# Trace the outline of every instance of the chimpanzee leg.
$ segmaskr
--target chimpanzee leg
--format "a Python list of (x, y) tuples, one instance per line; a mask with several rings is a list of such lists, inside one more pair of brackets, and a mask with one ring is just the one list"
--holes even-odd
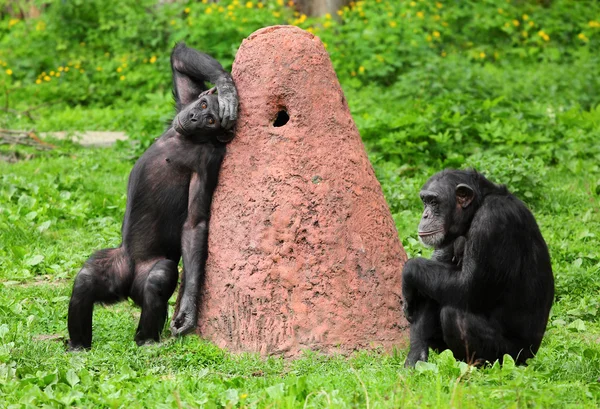
[(137, 298), (142, 308), (141, 317), (136, 331), (135, 340), (138, 345), (142, 345), (148, 342), (158, 342), (167, 316), (168, 305), (168, 301), (176, 288), (178, 275), (177, 264), (171, 260), (160, 260), (152, 267), (148, 273), (135, 278), (131, 294), (138, 293), (141, 297), (135, 297), (134, 302)]
[(427, 361), (430, 347), (438, 350), (442, 350), (447, 348), (443, 338), (442, 329), (440, 319), (440, 306), (434, 301), (420, 296), (419, 299), (414, 301), (418, 303), (413, 321), (410, 327), (410, 349), (405, 363), (405, 367), (414, 367), (417, 361)]
[(509, 354), (519, 363), (525, 363), (525, 360), (533, 356), (532, 350), (516, 344), (522, 344), (509, 339), (504, 336), (500, 323), (480, 315), (460, 310), (454, 307), (444, 307), (441, 312), (441, 322), (444, 339), (456, 358), (471, 363), (478, 361), (486, 361), (493, 362), (498, 359), (502, 359), (503, 354)]
[(70, 339), (68, 343), (69, 350), (90, 349), (92, 340), (92, 320), (94, 303), (99, 302), (109, 304), (126, 299), (131, 281), (131, 271), (130, 264), (122, 248), (100, 250), (90, 257), (76, 276), (68, 311), (68, 328)]

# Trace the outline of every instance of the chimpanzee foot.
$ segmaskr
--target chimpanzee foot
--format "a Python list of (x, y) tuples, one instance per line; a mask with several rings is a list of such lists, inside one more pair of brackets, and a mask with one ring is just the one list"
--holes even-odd
[(413, 368), (419, 360), (420, 361), (427, 362), (428, 358), (428, 348), (423, 349), (419, 349), (411, 348), (408, 355), (404, 365), (405, 368)]
[(75, 343), (71, 340), (66, 340), (65, 343), (66, 348), (68, 352), (86, 351), (91, 349), (91, 346), (85, 346), (81, 344), (77, 344)]

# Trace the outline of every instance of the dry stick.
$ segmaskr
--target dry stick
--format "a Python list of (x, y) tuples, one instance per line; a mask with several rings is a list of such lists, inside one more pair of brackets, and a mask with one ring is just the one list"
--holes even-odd
[(51, 144), (40, 139), (37, 135), (34, 130), (24, 131), (20, 131), (4, 129), (0, 129), (0, 144), (18, 144), (22, 145), (33, 146), (37, 148), (42, 150), (47, 149), (52, 149), (56, 147)]

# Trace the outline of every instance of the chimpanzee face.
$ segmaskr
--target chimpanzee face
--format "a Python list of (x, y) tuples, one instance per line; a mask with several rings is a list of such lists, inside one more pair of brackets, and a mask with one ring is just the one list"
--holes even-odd
[(217, 95), (211, 94), (205, 94), (186, 106), (177, 114), (172, 123), (173, 128), (179, 133), (186, 136), (200, 136), (210, 134), (221, 129), (219, 114), (219, 107)]
[(462, 183), (455, 185), (447, 180), (439, 179), (427, 181), (420, 193), (420, 197), (424, 205), (424, 211), (418, 229), (419, 238), (423, 244), (429, 247), (440, 248), (448, 241), (465, 234), (474, 213), (471, 208), (467, 210), (473, 199), (475, 193), (469, 185)]

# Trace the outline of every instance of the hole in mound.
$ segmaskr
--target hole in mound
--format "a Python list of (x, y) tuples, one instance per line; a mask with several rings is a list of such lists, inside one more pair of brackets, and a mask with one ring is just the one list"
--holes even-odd
[(282, 111), (279, 111), (275, 120), (273, 123), (274, 128), (275, 127), (281, 127), (287, 124), (289, 120), (290, 119), (288, 113), (284, 110), (280, 110)]

